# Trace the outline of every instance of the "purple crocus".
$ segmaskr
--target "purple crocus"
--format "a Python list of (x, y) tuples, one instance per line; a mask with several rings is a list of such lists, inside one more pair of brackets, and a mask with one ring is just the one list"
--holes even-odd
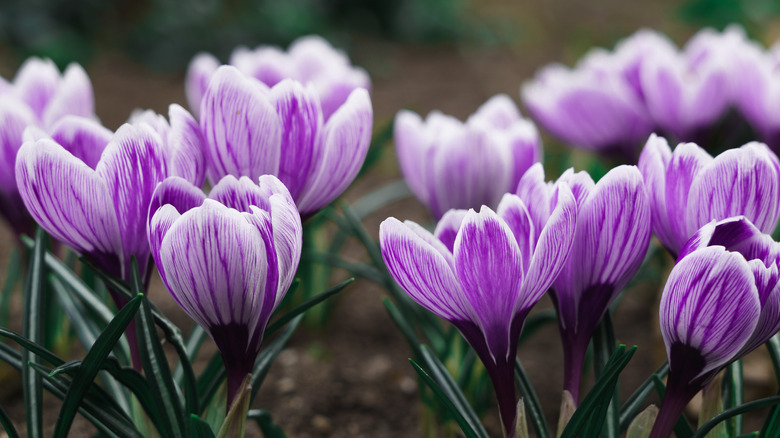
[(761, 138), (776, 152), (780, 151), (780, 42), (768, 52), (756, 44), (745, 45), (742, 50), (737, 53), (734, 59), (734, 94), (736, 106)]
[(276, 174), (289, 190), (303, 217), (309, 216), (328, 204), (346, 189), (358, 173), (367, 153), (371, 137), (373, 112), (368, 92), (361, 88), (353, 90), (344, 103), (325, 121), (317, 92), (311, 84), (305, 86), (291, 79), (284, 79), (270, 89), (254, 78), (248, 77), (232, 66), (222, 66), (214, 74), (202, 100), (200, 124), (206, 146), (208, 178), (213, 184), (226, 175), (245, 176), (255, 179), (264, 174)]
[(764, 144), (752, 142), (736, 149), (730, 149), (714, 158), (694, 143), (681, 143), (672, 152), (666, 140), (653, 134), (648, 140), (639, 160), (639, 167), (644, 177), (647, 196), (650, 202), (653, 219), (653, 230), (659, 239), (672, 254), (678, 254), (687, 240), (702, 226), (713, 220), (718, 220), (737, 215), (744, 215), (765, 233), (772, 233), (780, 216), (780, 162), (775, 154)]
[[(368, 74), (362, 69), (351, 65), (348, 57), (342, 52), (333, 48), (327, 41), (318, 36), (305, 36), (292, 43), (286, 52), (271, 46), (260, 46), (253, 50), (241, 46), (234, 50), (229, 63), (239, 69), (243, 74), (256, 79), (271, 87), (287, 78), (293, 79), (305, 84), (311, 84), (321, 103), (323, 118), (326, 120), (344, 104), (354, 89), (370, 89), (370, 80)], [(186, 80), (186, 89), (189, 105), (197, 113), (211, 77), (221, 63), (211, 55), (202, 53), (194, 58), (189, 67)]]
[(724, 367), (760, 346), (780, 330), (780, 275), (778, 271), (780, 256), (780, 245), (758, 229), (746, 217), (734, 217), (706, 224), (688, 241), (670, 274), (661, 298), (659, 321), (670, 365), (666, 393), (650, 438), (667, 438), (682, 411), (693, 396), (707, 384)]
[(229, 406), (246, 375), (251, 373), (269, 319), (290, 286), (300, 259), (302, 244), (302, 230), (301, 219), (289, 192), (275, 176), (267, 175), (259, 177), (259, 185), (248, 178), (225, 177), (215, 185), (207, 198), (200, 189), (180, 178), (168, 178), (158, 186), (149, 214), (148, 240), (163, 282), (182, 309), (208, 332), (221, 352), (227, 372)]
[(450, 210), (442, 219), (433, 234), (412, 221), (400, 222), (394, 218), (387, 219), (380, 225), (380, 241), (383, 258), (391, 274), (408, 295), (422, 306), (453, 324), (474, 349), (484, 364), (493, 382), (505, 431), (512, 437), (515, 417), (515, 399), (513, 371), (518, 339), (528, 312), (543, 295), (561, 270), (569, 255), (577, 213), (574, 197), (566, 184), (561, 184), (552, 198), (554, 207), (547, 222), (538, 228), (530, 216), (528, 206), (518, 197), (507, 193), (499, 204), (496, 212), (485, 206), (479, 211)]
[(23, 142), (23, 131), (30, 125), (51, 132), (60, 120), (67, 116), (78, 116), (94, 118), (94, 101), (91, 83), (83, 69), (78, 64), (70, 64), (62, 75), (52, 61), (35, 58), (30, 58), (21, 66), (12, 83), (0, 78), (0, 213), (9, 223), (17, 234), (31, 234), (34, 224), (21, 199), (16, 185), (15, 170), (16, 155)]
[(430, 113), (424, 122), (415, 112), (402, 110), (395, 117), (395, 144), (401, 170), (408, 185), (417, 198), (428, 207), (434, 217), (438, 220), (447, 210), (474, 208), (485, 205), (495, 208), (504, 193), (511, 192), (516, 186), (524, 172), (534, 163), (541, 160), (541, 144), (535, 124), (521, 116), (514, 102), (507, 95), (496, 95), (482, 105), (465, 123), (436, 111)]
[(518, 195), (529, 207), (529, 214), (537, 227), (544, 226), (552, 210), (550, 201), (563, 184), (571, 187), (577, 202), (577, 220), (570, 257), (552, 287), (552, 298), (558, 313), (559, 328), (563, 342), (564, 354), (564, 389), (570, 392), (576, 404), (579, 398), (582, 370), (587, 346), (597, 326), (605, 314), (610, 303), (635, 274), (645, 256), (651, 235), (650, 206), (645, 194), (642, 176), (635, 166), (620, 166), (611, 170), (595, 184), (587, 173), (567, 170), (556, 183), (545, 183), (542, 165), (534, 165), (523, 177), (518, 186)]

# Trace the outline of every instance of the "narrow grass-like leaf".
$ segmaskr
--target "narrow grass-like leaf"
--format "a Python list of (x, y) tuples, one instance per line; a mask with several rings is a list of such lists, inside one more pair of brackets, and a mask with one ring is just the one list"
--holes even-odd
[[(765, 437), (780, 436), (780, 406), (776, 406), (772, 407), (764, 422), (761, 431), (760, 436)], [(772, 362), (774, 374), (776, 378), (776, 382), (780, 383), (780, 335), (776, 334), (765, 343)]]
[(231, 404), (230, 408), (218, 433), (216, 438), (243, 438), (245, 435), (245, 426), (250, 403), (251, 391), (251, 375), (247, 375), (243, 380)]
[[(42, 228), (38, 227), (35, 234), (35, 240), (28, 273), (27, 281), (24, 288), (23, 323), (23, 336), (36, 344), (42, 344), (44, 340), (44, 316), (43, 289), (46, 269), (45, 268), (44, 259), (46, 252), (46, 235)], [(38, 357), (26, 348), (22, 348), (22, 383), (27, 429), (27, 437), (32, 438), (43, 438), (42, 405), (42, 379), (39, 373), (33, 371), (33, 365), (40, 363)]]
[[(185, 421), (179, 395), (177, 391), (157, 332), (148, 297), (143, 296), (137, 322), (137, 337), (139, 341), (139, 350), (144, 371), (151, 382), (151, 387), (164, 410), (164, 415), (161, 415), (162, 424), (156, 425), (163, 436), (181, 438), (187, 435), (187, 425)], [(132, 288), (138, 293), (142, 293), (142, 284), (136, 261), (132, 260)]]
[(266, 336), (271, 334), (286, 324), (292, 319), (337, 293), (343, 290), (344, 288), (355, 280), (354, 278), (350, 278), (313, 297), (291, 310), (270, 324), (265, 331)]
[[(621, 408), (620, 415), (620, 425), (621, 431), (625, 430), (640, 410), (645, 400), (654, 389), (653, 377), (651, 376), (644, 381), (625, 402)], [(666, 362), (654, 373), (661, 378), (665, 377), (668, 372), (669, 368), (668, 362)]]
[[(744, 404), (744, 382), (742, 360), (741, 358), (727, 365), (723, 386), (723, 409), (729, 409)], [(728, 432), (728, 436), (734, 436), (742, 434), (743, 428), (743, 415), (736, 415), (730, 419), (726, 424)]]
[(411, 348), (415, 357), (421, 357), (422, 353), (420, 349), (421, 341), (415, 331), (395, 304), (388, 298), (385, 297), (382, 300), (387, 310), (389, 315), (404, 337)]
[(524, 400), (524, 404), (526, 409), (527, 415), (535, 431), (538, 438), (550, 438), (550, 432), (539, 399), (519, 359), (515, 359), (515, 382)]
[(250, 406), (254, 399), (257, 393), (269, 371), (274, 360), (283, 349), (303, 319), (303, 315), (298, 315), (293, 320), (288, 323), (287, 327), (267, 346), (261, 351), (253, 367), (251, 383), (251, 395), (249, 400)]
[(620, 345), (614, 352), (603, 368), (600, 378), (596, 380), (593, 388), (587, 394), (569, 422), (561, 435), (562, 438), (586, 437), (597, 436), (601, 430), (604, 422), (606, 412), (612, 397), (619, 375), (628, 363), (636, 350), (635, 346), (627, 350), (624, 345)]
[[(596, 329), (592, 340), (594, 351), (594, 367), (595, 375), (597, 379), (601, 376), (604, 367), (615, 350), (616, 343), (613, 325), (609, 310), (608, 310)], [(612, 399), (606, 411), (606, 416), (602, 433), (602, 438), (617, 438), (620, 436), (619, 421), (620, 397), (619, 380), (619, 375), (614, 386)]]
[(479, 435), (471, 426), (470, 422), (465, 419), (459, 410), (448, 397), (442, 389), (430, 375), (412, 359), (409, 359), (410, 363), (418, 374), (426, 384), (434, 393), (439, 400), (451, 414), (467, 438), (487, 438), (487, 435)]
[(479, 437), (483, 437), (487, 438), (488, 436), (477, 415), (469, 403), (462, 391), (455, 382), (446, 368), (424, 343), (420, 347), (421, 357), (426, 365), (435, 381), (461, 417), (468, 423), (470, 429)]
[(263, 434), (264, 438), (287, 438), (287, 437), (283, 430), (278, 425), (273, 422), (270, 411), (264, 409), (253, 409), (248, 412), (247, 418), (255, 420)]
[(349, 262), (344, 260), (335, 253), (330, 253), (308, 252), (301, 257), (308, 261), (325, 265), (335, 268), (342, 269), (357, 277), (363, 278), (383, 286), (386, 281), (382, 272), (370, 265), (362, 263)]
[(190, 414), (189, 418), (190, 424), (190, 429), (192, 438), (216, 438), (208, 423), (201, 419), (195, 414)]
[[(698, 427), (700, 427), (723, 410), (722, 394), (725, 392), (721, 390), (723, 383), (723, 374), (719, 373), (702, 391), (702, 402), (698, 417)], [(709, 434), (708, 438), (727, 438), (734, 435), (728, 433), (726, 424), (721, 423)]]
[(3, 429), (8, 438), (19, 438), (18, 433), (11, 420), (1, 405), (0, 407), (0, 425)]
[(21, 258), (21, 253), (17, 247), (14, 247), (10, 256), (10, 259), (6, 271), (6, 277), (1, 290), (0, 291), (0, 326), (7, 326), (11, 309), (10, 302), (13, 291), (21, 276), (22, 268)]
[(524, 400), (521, 396), (517, 404), (516, 413), (515, 429), (514, 438), (529, 438), (528, 426), (527, 422), (527, 418), (524, 405)]
[[(221, 355), (215, 354), (210, 360), (201, 374), (198, 379), (198, 394), (200, 395), (199, 404), (199, 413), (203, 413), (210, 404), (212, 399), (217, 392), (220, 386), (224, 381), (226, 377), (226, 372)], [(225, 402), (220, 404), (224, 406)]]
[(128, 325), (134, 317), (143, 299), (143, 295), (139, 295), (124, 306), (103, 332), (99, 336), (84, 358), (78, 371), (74, 377), (64, 400), (63, 405), (59, 413), (53, 436), (57, 438), (63, 438), (67, 436), (77, 411), (78, 406), (97, 375), (102, 363), (108, 356)]
[[(685, 415), (683, 413), (675, 424), (674, 430), (676, 438), (691, 438), (693, 435), (693, 428)], [(651, 377), (655, 386), (657, 392), (662, 400), (664, 399), (666, 386), (657, 374), (653, 374)]]
[(52, 352), (48, 350), (44, 347), (31, 341), (31, 340), (8, 329), (0, 327), (0, 336), (12, 340), (20, 345), (24, 349), (28, 350), (48, 362), (55, 366), (59, 366), (65, 363), (65, 361)]
[(714, 428), (720, 423), (733, 417), (739, 415), (755, 410), (764, 408), (770, 406), (774, 406), (780, 404), (780, 395), (779, 395), (769, 397), (745, 403), (739, 406), (725, 410), (711, 419), (707, 422), (693, 434), (692, 438), (703, 438)]
[[(208, 334), (202, 326), (195, 324), (192, 329), (188, 337), (184, 346), (187, 354), (188, 361), (191, 363), (195, 361), (202, 345), (208, 337)], [(173, 375), (174, 380), (180, 385), (182, 385), (183, 373), (183, 364), (181, 360), (175, 367)]]

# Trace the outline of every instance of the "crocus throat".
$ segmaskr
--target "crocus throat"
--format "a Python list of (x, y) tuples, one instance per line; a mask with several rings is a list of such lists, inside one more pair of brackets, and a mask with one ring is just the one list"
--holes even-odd
[(229, 409), (246, 375), (251, 374), (259, 349), (259, 341), (252, 344), (258, 347), (251, 347), (247, 325), (234, 323), (209, 327), (210, 335), (221, 352), (227, 375), (227, 405)]

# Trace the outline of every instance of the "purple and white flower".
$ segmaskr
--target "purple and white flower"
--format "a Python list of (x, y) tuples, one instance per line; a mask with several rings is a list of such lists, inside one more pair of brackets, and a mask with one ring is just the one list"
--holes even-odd
[(476, 351), (491, 376), (497, 397), (502, 421), (509, 437), (514, 427), (515, 401), (513, 371), (518, 339), (528, 312), (552, 284), (569, 256), (577, 214), (575, 198), (566, 184), (561, 184), (554, 195), (554, 206), (545, 225), (537, 229), (525, 203), (515, 195), (506, 194), (495, 212), (484, 205), (480, 211), (451, 210), (442, 218), (433, 235), (414, 222), (401, 223), (395, 218), (386, 219), (380, 226), (380, 242), (384, 261), (393, 277), (411, 298), (430, 311), (452, 323)]
[(666, 394), (651, 436), (655, 438), (667, 437), (684, 407), (722, 368), (760, 346), (780, 330), (780, 274), (777, 269), (780, 258), (780, 245), (758, 229), (746, 217), (734, 217), (706, 224), (688, 241), (670, 274), (661, 298), (659, 321), (670, 365)]
[(358, 173), (367, 153), (371, 138), (373, 114), (370, 98), (367, 91), (361, 88), (353, 90), (343, 104), (325, 121), (317, 92), (311, 84), (305, 86), (295, 80), (284, 79), (270, 89), (255, 79), (244, 75), (236, 67), (222, 66), (215, 72), (202, 100), (200, 125), (206, 146), (207, 176), (213, 184), (226, 175), (245, 176), (255, 179), (264, 174), (276, 175), (289, 190), (303, 217), (311, 215), (332, 201), (346, 189)]
[(245, 177), (226, 176), (214, 186), (207, 198), (200, 189), (181, 178), (173, 177), (167, 179), (158, 186), (149, 214), (148, 240), (163, 282), (182, 309), (209, 333), (222, 354), (228, 376), (228, 406), (233, 399), (244, 377), (252, 371), (268, 321), (290, 287), (300, 259), (302, 244), (302, 230), (301, 219), (289, 192), (275, 176), (267, 175), (259, 177), (259, 185)]
[(20, 67), (12, 83), (0, 78), (0, 213), (11, 225), (17, 234), (31, 234), (34, 224), (21, 199), (16, 184), (15, 169), (16, 155), (23, 142), (23, 132), (29, 126), (34, 126), (52, 133), (58, 122), (67, 116), (79, 116), (94, 119), (94, 102), (92, 86), (89, 79), (82, 67), (76, 64), (70, 64), (62, 75), (52, 61), (47, 59), (30, 58)]
[(653, 134), (648, 140), (639, 160), (639, 167), (644, 177), (647, 196), (650, 202), (653, 220), (653, 231), (670, 252), (678, 254), (687, 240), (702, 226), (712, 221), (743, 214), (763, 232), (770, 233), (774, 230), (780, 217), (780, 162), (775, 154), (764, 144), (753, 142), (736, 149), (728, 150), (714, 158), (694, 143), (681, 143), (672, 152), (666, 140)]
[(734, 76), (733, 87), (736, 106), (761, 138), (765, 142), (776, 152), (780, 151), (780, 43), (777, 43), (768, 53), (764, 48), (756, 44), (746, 45), (734, 58)]
[[(239, 69), (243, 74), (256, 79), (271, 87), (287, 78), (306, 84), (311, 84), (321, 103), (323, 119), (327, 120), (345, 103), (354, 89), (370, 89), (370, 78), (362, 68), (352, 66), (348, 57), (342, 52), (333, 48), (327, 41), (318, 36), (305, 36), (292, 43), (286, 52), (271, 46), (260, 46), (253, 50), (243, 47), (236, 48), (233, 52), (229, 64)], [(189, 67), (186, 80), (186, 90), (189, 106), (198, 115), (202, 100), (211, 77), (220, 65), (219, 61), (211, 55), (202, 53), (194, 58)]]
[(558, 313), (560, 333), (563, 341), (565, 369), (564, 388), (578, 402), (583, 363), (588, 343), (612, 301), (637, 271), (647, 251), (651, 235), (650, 206), (645, 194), (642, 176), (635, 166), (619, 166), (611, 170), (596, 184), (586, 172), (574, 173), (572, 169), (567, 170), (556, 183), (546, 183), (542, 166), (536, 164), (524, 175), (518, 186), (518, 194), (528, 207), (529, 215), (537, 227), (543, 227), (554, 208), (554, 192), (564, 186), (570, 187), (577, 202), (577, 218), (570, 257), (552, 286), (552, 298)]
[(541, 160), (541, 144), (536, 126), (527, 119), (522, 118), (516, 106), (507, 95), (496, 95), (481, 106), (465, 123), (436, 111), (430, 113), (424, 122), (415, 112), (402, 110), (395, 116), (395, 144), (401, 170), (408, 185), (417, 198), (428, 207), (434, 217), (438, 219), (448, 210), (474, 208), (485, 205), (495, 208), (503, 195), (514, 190), (524, 172), (534, 163)]

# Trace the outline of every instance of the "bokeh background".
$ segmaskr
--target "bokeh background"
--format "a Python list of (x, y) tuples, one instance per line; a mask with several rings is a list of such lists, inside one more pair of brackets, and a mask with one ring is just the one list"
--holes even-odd
[[(270, 44), (285, 47), (298, 36), (318, 33), (343, 50), (372, 76), (376, 131), (386, 127), (400, 108), (409, 108), (423, 114), (435, 108), (463, 119), (495, 93), (506, 93), (519, 104), (518, 88), (546, 63), (561, 62), (570, 66), (593, 46), (612, 48), (617, 41), (644, 27), (666, 32), (679, 46), (705, 25), (720, 29), (733, 22), (743, 26), (750, 37), (768, 46), (780, 39), (780, 3), (776, 0), (660, 0), (651, 2), (548, 0), (227, 0), (1, 0), (0, 5), (0, 75), (9, 80), (27, 56), (49, 57), (63, 68), (70, 62), (82, 63), (93, 81), (97, 114), (108, 128), (115, 129), (137, 108), (149, 108), (164, 114), (170, 102), (185, 105), (183, 75), (192, 56), (201, 51), (212, 52), (225, 63), (234, 47)], [(299, 331), (277, 361), (259, 394), (256, 407), (268, 408), (290, 437), (346, 436), (389, 437), (421, 435), (416, 379), (407, 361), (409, 349), (380, 304), (383, 291), (366, 282), (357, 282), (341, 295), (324, 329)], [(655, 323), (659, 282), (639, 284), (625, 299), (615, 320), (618, 340), (641, 348), (627, 369), (621, 387), (628, 393), (665, 360)], [(519, 354), (536, 387), (551, 425), (555, 423), (560, 399), (561, 377), (560, 343), (555, 327), (546, 327), (520, 348)], [(607, 165), (590, 153), (572, 150), (543, 133), (546, 174), (555, 177), (568, 166), (603, 173)], [(391, 142), (387, 144), (377, 165), (344, 195), (348, 203), (400, 177)], [(430, 222), (425, 209), (411, 198), (384, 208), (364, 223), (375, 237), (380, 223), (387, 216)], [(25, 420), (18, 376), (1, 377), (0, 402), (19, 425)], [(759, 359), (745, 364), (746, 381), (754, 395), (770, 395), (775, 389)], [(183, 327), (192, 326), (155, 280), (151, 297)], [(14, 242), (4, 223), (0, 232), (0, 279)], [(50, 398), (46, 419), (53, 424), (60, 401)], [(82, 420), (73, 432), (87, 433), (91, 427)], [(346, 257), (362, 258), (359, 248), (347, 249)], [(497, 428), (497, 419), (489, 416), (487, 421)], [(11, 303), (19, 312), (20, 300)]]

